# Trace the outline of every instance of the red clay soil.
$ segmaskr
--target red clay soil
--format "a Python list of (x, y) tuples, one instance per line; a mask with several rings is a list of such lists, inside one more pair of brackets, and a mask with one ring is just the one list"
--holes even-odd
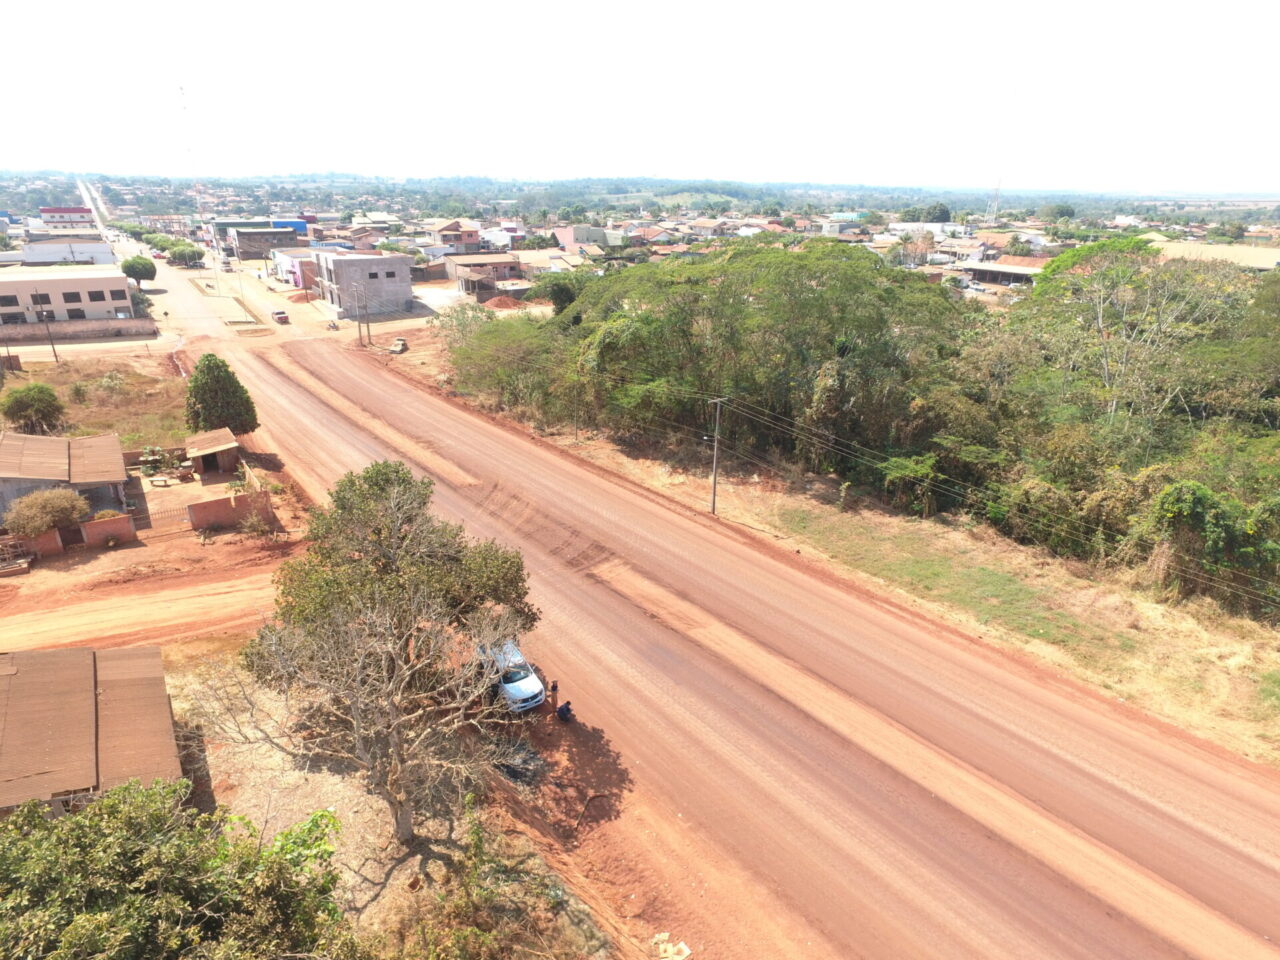
[(1025, 957), (1083, 960), (1101, 957), (1279, 957), (1270, 940), (1280, 940), (1280, 836), (1275, 773), (1224, 757), (1161, 724), (849, 583), (825, 576), (746, 535), (621, 482), (398, 379), (370, 357), (311, 339), (291, 341), (271, 357), (235, 347), (236, 369), (259, 403), (271, 445), (303, 488), (320, 497), (338, 475), (375, 459), (404, 458), (436, 480), (433, 507), (444, 517), (523, 551), (542, 622), (527, 638), (528, 651), (573, 703), (580, 722), (541, 730), (555, 772), (528, 801), (548, 848), (571, 863), (641, 942), (667, 929), (705, 957), (801, 953), (808, 960), (937, 956)]
[(526, 305), (511, 297), (505, 295), (492, 298), (483, 304), (490, 309), (503, 310), (518, 309)]

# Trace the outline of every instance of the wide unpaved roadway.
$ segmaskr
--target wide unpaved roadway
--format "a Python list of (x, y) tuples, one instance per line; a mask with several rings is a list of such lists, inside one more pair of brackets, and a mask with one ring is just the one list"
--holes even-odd
[[(439, 511), (524, 552), (543, 619), (529, 647), (571, 699), (585, 726), (600, 729), (627, 768), (602, 780), (602, 790), (630, 783), (622, 815), (648, 823), (655, 857), (686, 858), (690, 889), (669, 891), (668, 902), (687, 901), (685, 937), (706, 956), (1057, 958), (1280, 958), (1280, 776), (1219, 754), (1126, 709), (808, 569), (721, 524), (696, 516), (407, 384), (367, 355), (293, 328), (265, 340), (218, 339), (199, 344), (226, 354), (254, 394), (264, 425), (259, 444), (279, 452), (298, 481), (317, 497), (341, 474), (377, 458), (402, 457), (436, 479)], [(211, 303), (163, 267), (173, 309), (208, 318)], [(215, 324), (194, 323), (190, 332), (220, 336)]]
[[(765, 551), (726, 527), (682, 511), (405, 383), (368, 356), (320, 339), (298, 339), (274, 351), (233, 351), (275, 443), (300, 481), (318, 493), (338, 474), (380, 456), (404, 457), (435, 477), (440, 511), (524, 551), (544, 618), (533, 644), (539, 659), (565, 688), (584, 720), (604, 729), (644, 794), (659, 797), (695, 837), (750, 874), (809, 942), (805, 957), (1280, 957), (1264, 937), (1280, 938), (1280, 808), (1275, 775), (1219, 756), (1125, 710)], [(745, 941), (738, 956), (760, 953)]]

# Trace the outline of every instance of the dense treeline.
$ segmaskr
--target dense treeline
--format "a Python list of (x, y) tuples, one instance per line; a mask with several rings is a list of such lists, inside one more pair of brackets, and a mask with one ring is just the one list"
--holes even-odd
[(1117, 239), (1082, 246), (1055, 259), (1033, 294), (1009, 312), (989, 312), (857, 248), (819, 238), (784, 247), (756, 237), (697, 259), (642, 265), (594, 277), (551, 275), (538, 290), (559, 308), (550, 320), (510, 317), (479, 322), (475, 313), (454, 315), (450, 332), (460, 385), (549, 423), (576, 422), (696, 444), (711, 426), (711, 397), (730, 396), (721, 427), (730, 451), (745, 458), (779, 458), (877, 489), (898, 506), (926, 515), (943, 510), (967, 510), (1021, 541), (1042, 544), (1058, 553), (1101, 561), (1150, 563), (1162, 582), (1181, 593), (1208, 593), (1257, 616), (1274, 617), (1280, 564), (1280, 337), (1280, 275), (1261, 280), (1224, 263), (1161, 262), (1156, 251), (1138, 239)]

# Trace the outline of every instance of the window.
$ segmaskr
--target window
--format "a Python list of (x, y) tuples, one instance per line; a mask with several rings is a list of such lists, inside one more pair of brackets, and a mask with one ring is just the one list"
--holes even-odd
[(0, 295), (0, 307), (14, 307), (19, 306), (19, 298), (15, 295)]
[(36, 310), (36, 321), (43, 322), (53, 321), (56, 319), (54, 311), (48, 310)]
[(62, 295), (64, 304), (81, 303), (82, 299), (81, 293), (77, 292), (64, 292)]
[(0, 323), (7, 324), (21, 323), (26, 321), (23, 313), (19, 312), (6, 312), (0, 314)]
[(368, 275), (368, 279), (374, 280), (378, 278), (378, 272), (370, 272)]
[(70, 308), (67, 312), (67, 320), (81, 320), (86, 319), (85, 309)]
[(33, 293), (32, 296), (32, 305), (48, 305), (51, 303), (50, 294)]
[(128, 298), (126, 290), (122, 290), (114, 289), (110, 291), (110, 298), (115, 301), (122, 301)]
[(397, 272), (393, 271), (385, 271), (385, 278), (395, 278)]
[(102, 290), (90, 290), (88, 293), (88, 298), (90, 302), (102, 302), (106, 300), (106, 293)]

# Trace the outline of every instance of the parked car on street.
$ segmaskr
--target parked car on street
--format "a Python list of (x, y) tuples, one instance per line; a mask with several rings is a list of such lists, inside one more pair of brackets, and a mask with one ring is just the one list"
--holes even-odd
[(407, 342), (404, 337), (396, 337), (388, 349), (388, 351), (393, 354), (402, 354), (406, 352), (408, 348)]
[(481, 649), (480, 654), (497, 668), (498, 678), (495, 684), (495, 692), (502, 697), (512, 712), (522, 713), (537, 707), (545, 701), (545, 689), (541, 680), (523, 655), (514, 641), (508, 641), (499, 646)]
[(271, 316), (272, 320), (278, 324), (287, 324), (290, 322), (287, 313), (282, 310), (272, 311)]

